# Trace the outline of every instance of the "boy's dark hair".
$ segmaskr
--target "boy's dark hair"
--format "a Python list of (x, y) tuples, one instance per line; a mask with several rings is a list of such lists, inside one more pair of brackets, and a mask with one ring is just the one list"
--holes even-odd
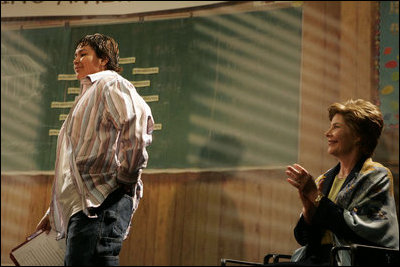
[(119, 52), (118, 43), (112, 38), (103, 34), (97, 33), (91, 35), (87, 35), (81, 39), (77, 42), (76, 47), (89, 45), (95, 52), (97, 56), (102, 59), (109, 59), (106, 65), (106, 69), (115, 71), (119, 73), (122, 71), (122, 67), (119, 66)]

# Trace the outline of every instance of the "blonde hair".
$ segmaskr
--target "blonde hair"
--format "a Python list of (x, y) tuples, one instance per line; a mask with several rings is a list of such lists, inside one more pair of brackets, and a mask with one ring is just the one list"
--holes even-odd
[(342, 103), (333, 103), (328, 109), (330, 122), (336, 114), (340, 114), (344, 117), (345, 122), (351, 129), (355, 131), (356, 135), (360, 137), (360, 151), (364, 156), (371, 157), (378, 143), (384, 124), (382, 113), (378, 107), (370, 102), (362, 99), (352, 100), (352, 99)]

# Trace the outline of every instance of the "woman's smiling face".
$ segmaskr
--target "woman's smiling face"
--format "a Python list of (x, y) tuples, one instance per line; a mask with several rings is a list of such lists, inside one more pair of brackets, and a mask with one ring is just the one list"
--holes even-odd
[(325, 134), (328, 140), (328, 153), (334, 156), (339, 158), (343, 156), (347, 155), (354, 151), (358, 149), (358, 143), (361, 139), (356, 134), (346, 123), (344, 119), (343, 115), (338, 113), (332, 118), (331, 125), (327, 132)]

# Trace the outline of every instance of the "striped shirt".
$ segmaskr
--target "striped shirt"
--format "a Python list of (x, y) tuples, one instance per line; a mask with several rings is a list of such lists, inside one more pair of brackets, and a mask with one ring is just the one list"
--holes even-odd
[(135, 188), (134, 201), (138, 201), (142, 196), (142, 186), (141, 177), (142, 169), (146, 167), (148, 159), (146, 147), (151, 144), (154, 121), (149, 107), (130, 82), (115, 72), (108, 70), (89, 75), (81, 81), (81, 93), (77, 98), (66, 120), (63, 124), (58, 137), (55, 170), (55, 178), (52, 190), (52, 197), (50, 207), (50, 222), (52, 227), (58, 234), (58, 238), (63, 238), (66, 232), (69, 218), (77, 212), (82, 210), (89, 216), (88, 208), (99, 206), (111, 192), (118, 188), (121, 183)]

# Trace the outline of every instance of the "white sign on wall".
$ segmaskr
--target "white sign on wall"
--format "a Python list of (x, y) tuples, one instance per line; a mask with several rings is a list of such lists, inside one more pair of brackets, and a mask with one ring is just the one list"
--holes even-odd
[(94, 15), (119, 15), (140, 13), (165, 10), (193, 7), (220, 3), (226, 1), (1, 1), (1, 18), (12, 17), (26, 17), (49, 16), (71, 16)]

